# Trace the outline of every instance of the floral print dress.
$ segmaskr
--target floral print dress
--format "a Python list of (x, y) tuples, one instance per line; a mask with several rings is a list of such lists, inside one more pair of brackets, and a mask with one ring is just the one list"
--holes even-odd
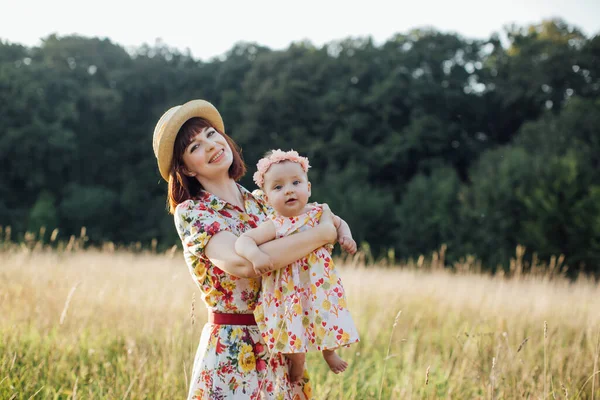
[[(272, 399), (299, 400), (311, 398), (311, 388), (306, 370), (303, 379), (297, 383), (289, 383), (287, 360), (281, 355), (272, 356), (268, 351), (257, 326), (221, 325), (207, 323), (203, 329), (194, 363), (188, 399)], [(200, 289), (202, 298), (208, 309), (218, 313), (252, 313), (256, 306), (261, 288), (260, 279), (245, 279), (232, 276), (213, 265), (205, 255), (204, 250), (212, 236), (221, 231), (228, 231), (238, 236), (245, 231), (256, 227), (267, 218), (268, 210), (260, 198), (252, 195), (243, 186), (237, 185), (244, 198), (244, 211), (207, 192), (202, 192), (198, 199), (185, 201), (177, 206), (174, 217), (176, 227), (184, 248), (184, 256), (193, 278)]]
[[(284, 268), (263, 275), (262, 290), (254, 314), (263, 337), (270, 351), (277, 353), (300, 353), (333, 349), (360, 341), (358, 333), (346, 304), (345, 292), (340, 278), (337, 274), (330, 254), (331, 246), (319, 248), (307, 256)], [(318, 204), (311, 204), (308, 212), (294, 217), (285, 217), (274, 214), (270, 217), (275, 226), (278, 238), (309, 229), (318, 223), (323, 210)]]

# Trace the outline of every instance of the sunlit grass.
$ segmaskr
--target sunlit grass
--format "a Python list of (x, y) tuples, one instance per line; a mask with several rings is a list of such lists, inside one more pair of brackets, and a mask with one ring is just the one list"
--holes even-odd
[[(600, 400), (598, 368), (600, 325), (600, 286), (587, 278), (570, 283), (559, 275), (524, 275), (511, 279), (467, 272), (449, 273), (423, 260), (407, 266), (393, 267), (340, 266), (351, 310), (361, 335), (361, 342), (340, 352), (351, 365), (343, 375), (331, 374), (319, 353), (309, 354), (308, 363), (316, 399), (401, 399), (442, 398), (465, 399), (566, 398), (592, 399), (592, 387)], [(74, 244), (70, 250), (51, 251), (14, 246), (0, 248), (0, 399), (143, 398), (177, 399), (186, 397), (191, 365), (206, 313), (196, 294), (194, 325), (190, 316), (195, 288), (180, 254), (152, 254), (144, 252), (76, 250)], [(548, 323), (546, 340), (543, 323)]]

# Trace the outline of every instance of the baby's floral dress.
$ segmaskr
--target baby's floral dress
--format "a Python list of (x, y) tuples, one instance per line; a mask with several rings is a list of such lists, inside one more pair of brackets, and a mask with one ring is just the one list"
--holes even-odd
[[(207, 324), (203, 329), (194, 363), (188, 399), (270, 399), (303, 400), (312, 398), (311, 387), (306, 369), (303, 379), (296, 384), (289, 381), (287, 360), (281, 355), (272, 356), (268, 351), (257, 326)], [(268, 209), (259, 197), (255, 197), (244, 188), (237, 185), (244, 198), (244, 211), (205, 191), (196, 199), (185, 201), (177, 206), (174, 216), (175, 224), (183, 245), (185, 259), (194, 280), (201, 292), (201, 296), (208, 309), (218, 313), (252, 313), (256, 306), (261, 288), (260, 279), (238, 278), (228, 274), (212, 264), (205, 255), (205, 248), (212, 236), (221, 231), (228, 231), (238, 236), (245, 231), (256, 227), (267, 218)]]
[[(331, 246), (319, 248), (303, 258), (284, 268), (262, 275), (262, 290), (254, 312), (256, 321), (269, 350), (276, 353), (302, 353), (336, 348), (358, 342), (359, 336), (347, 306), (344, 288), (341, 279), (336, 271), (331, 255)], [(318, 224), (323, 209), (318, 204), (311, 204), (308, 212), (294, 217), (285, 217), (275, 214), (269, 215), (275, 226), (277, 238), (286, 236), (309, 229)]]

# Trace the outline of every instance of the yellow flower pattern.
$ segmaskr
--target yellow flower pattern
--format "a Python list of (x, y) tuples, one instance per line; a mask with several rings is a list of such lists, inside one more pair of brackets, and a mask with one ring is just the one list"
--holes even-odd
[(242, 344), (239, 349), (238, 360), (238, 366), (242, 372), (246, 373), (254, 370), (256, 366), (256, 362), (252, 346), (247, 344)]
[[(300, 260), (284, 268), (267, 274), (262, 277), (262, 289), (254, 314), (261, 333), (270, 350), (283, 353), (297, 353), (336, 348), (354, 343), (359, 340), (359, 335), (346, 305), (345, 292), (330, 255), (331, 248), (322, 247)], [(277, 231), (277, 237), (287, 236), (310, 228), (318, 224), (322, 211), (321, 206), (313, 205), (307, 213), (292, 218), (270, 215)]]
[[(311, 384), (306, 370), (301, 382), (291, 383), (289, 379), (287, 359), (281, 355), (274, 356), (267, 351), (267, 347), (257, 326), (218, 325), (209, 323), (204, 326), (195, 359), (189, 390), (188, 399), (293, 400), (306, 400), (311, 398)], [(259, 196), (253, 195), (238, 185), (244, 199), (244, 210), (232, 205), (207, 192), (202, 192), (198, 198), (180, 203), (175, 213), (175, 224), (184, 248), (184, 256), (192, 276), (199, 288), (205, 305), (214, 312), (229, 313), (251, 313), (255, 308), (261, 288), (261, 280), (237, 278), (224, 272), (210, 262), (203, 251), (213, 236), (224, 229), (238, 236), (245, 231), (256, 227), (267, 218), (270, 211)]]

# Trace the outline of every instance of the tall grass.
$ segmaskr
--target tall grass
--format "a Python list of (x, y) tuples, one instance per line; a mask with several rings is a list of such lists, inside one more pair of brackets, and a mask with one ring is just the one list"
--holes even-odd
[[(340, 262), (339, 268), (348, 293), (349, 305), (361, 336), (361, 342), (340, 351), (350, 365), (343, 375), (331, 373), (319, 354), (309, 354), (308, 363), (316, 399), (517, 399), (585, 399), (600, 398), (597, 382), (600, 326), (600, 287), (596, 281), (583, 277), (571, 282), (560, 275), (560, 261), (557, 257), (552, 275), (536, 263), (537, 272), (517, 257), (509, 274), (492, 276), (480, 273), (477, 262), (471, 258), (457, 264), (451, 272), (443, 269), (443, 249), (433, 257), (398, 266), (364, 266), (365, 254)], [(0, 399), (177, 399), (185, 397), (194, 354), (206, 314), (179, 252), (120, 250), (108, 245), (102, 250), (83, 250), (84, 234), (51, 250), (33, 240), (19, 244), (0, 242)]]

